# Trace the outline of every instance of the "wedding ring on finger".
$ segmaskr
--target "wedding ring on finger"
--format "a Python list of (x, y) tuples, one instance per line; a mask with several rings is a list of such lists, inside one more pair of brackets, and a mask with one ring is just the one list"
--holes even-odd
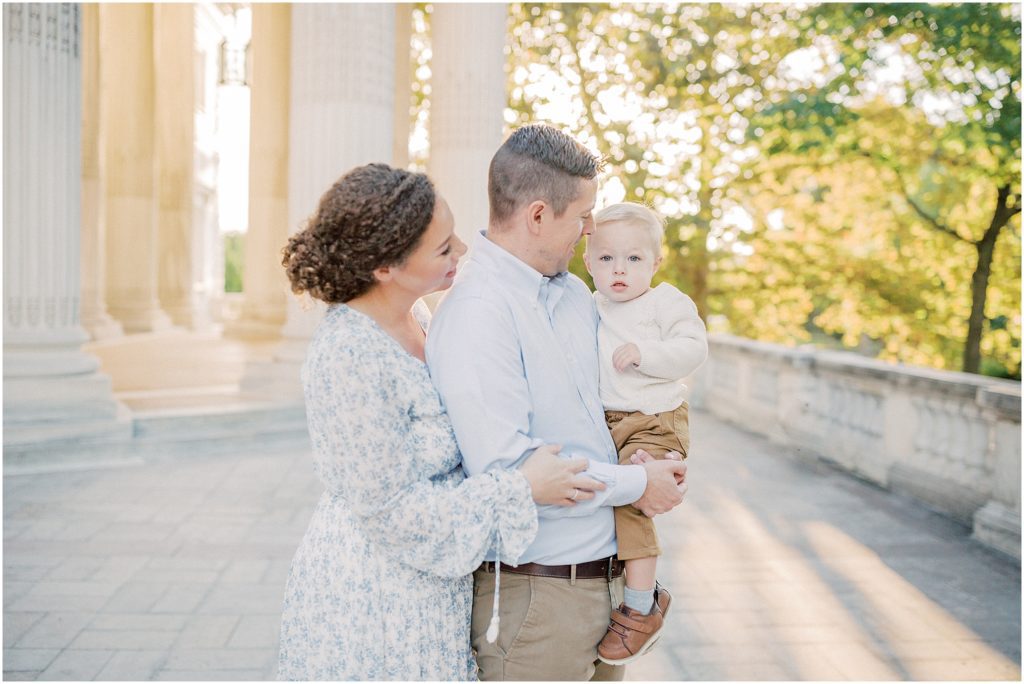
[(577, 498), (579, 494), (579, 489), (574, 487), (572, 496), (568, 498), (570, 498), (570, 500), (575, 501)]

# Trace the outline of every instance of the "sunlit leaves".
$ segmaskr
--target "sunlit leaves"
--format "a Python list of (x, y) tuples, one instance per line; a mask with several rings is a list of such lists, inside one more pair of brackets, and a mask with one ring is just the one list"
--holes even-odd
[[(512, 126), (540, 120), (558, 125), (607, 158), (600, 203), (629, 199), (650, 203), (667, 218), (665, 261), (659, 276), (689, 292), (711, 323), (754, 338), (793, 344), (809, 342), (854, 348), (887, 360), (959, 369), (972, 308), (971, 281), (979, 259), (976, 244), (1002, 216), (987, 288), (986, 321), (981, 344), (986, 372), (1020, 376), (1020, 217), (1011, 213), (1020, 200), (1020, 7), (990, 4), (775, 4), (510, 4), (509, 109), (505, 120)], [(1010, 205), (996, 211), (997, 189), (1010, 188)]]

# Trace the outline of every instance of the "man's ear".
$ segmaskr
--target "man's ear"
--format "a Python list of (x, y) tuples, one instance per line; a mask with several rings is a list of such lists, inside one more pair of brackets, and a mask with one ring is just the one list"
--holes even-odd
[(542, 200), (536, 200), (527, 205), (526, 216), (527, 228), (531, 234), (537, 235), (540, 233), (546, 218), (546, 212), (549, 206)]

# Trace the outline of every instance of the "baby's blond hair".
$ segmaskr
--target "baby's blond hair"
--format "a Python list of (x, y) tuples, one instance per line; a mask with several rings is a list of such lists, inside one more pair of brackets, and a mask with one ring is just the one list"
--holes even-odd
[(599, 229), (601, 224), (617, 222), (623, 222), (641, 228), (646, 228), (650, 234), (654, 255), (660, 255), (665, 226), (664, 222), (660, 215), (647, 206), (642, 204), (631, 202), (620, 202), (601, 209), (595, 216), (595, 231)]

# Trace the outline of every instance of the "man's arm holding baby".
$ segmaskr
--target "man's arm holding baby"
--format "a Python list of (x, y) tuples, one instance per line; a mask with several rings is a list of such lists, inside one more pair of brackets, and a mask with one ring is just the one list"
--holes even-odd
[[(534, 408), (515, 328), (511, 320), (505, 320), (495, 307), (480, 299), (468, 298), (458, 302), (459, 311), (435, 317), (427, 340), (426, 355), (432, 379), (442, 398), (455, 432), (466, 472), (471, 475), (497, 467), (516, 468), (535, 449), (546, 442), (530, 435), (530, 418)], [(685, 475), (685, 464), (662, 461), (622, 466), (589, 459), (585, 474), (606, 485), (605, 491), (596, 491), (593, 498), (570, 507), (546, 506), (538, 507), (542, 517), (586, 516), (598, 506), (618, 506), (633, 503), (650, 515), (666, 512), (682, 501), (682, 494), (676, 481)]]

